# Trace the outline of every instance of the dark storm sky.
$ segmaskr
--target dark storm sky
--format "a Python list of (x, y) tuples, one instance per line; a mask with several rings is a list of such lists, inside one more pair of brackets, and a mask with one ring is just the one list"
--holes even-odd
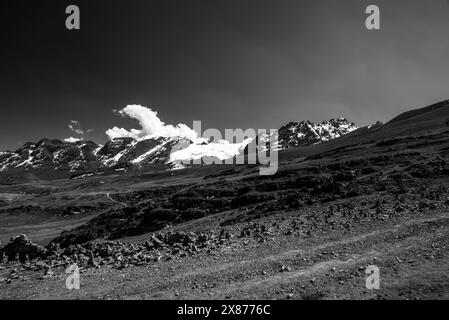
[[(120, 118), (111, 111), (131, 104), (139, 104), (153, 108), (166, 123), (192, 125), (192, 120), (203, 120), (203, 128), (277, 128), (288, 121), (309, 119), (315, 121), (344, 116), (360, 125), (370, 124), (378, 120), (385, 121), (410, 108), (423, 106), (449, 97), (449, 5), (447, 0), (414, 1), (410, 0), (380, 1), (347, 0), (343, 1), (327, 0), (201, 0), (125, 1), (105, 0), (37, 1), (1, 0), (0, 9), (0, 150), (17, 148), (19, 144), (44, 138), (64, 138), (76, 135), (67, 128), (70, 120), (78, 120), (84, 129), (95, 128), (84, 137), (99, 142), (105, 142), (105, 130), (114, 126), (129, 128), (139, 127), (134, 121)], [(79, 5), (81, 12), (81, 31), (65, 30), (65, 7), (70, 4)], [(365, 30), (365, 7), (370, 4), (379, 5), (381, 12), (381, 31)]]

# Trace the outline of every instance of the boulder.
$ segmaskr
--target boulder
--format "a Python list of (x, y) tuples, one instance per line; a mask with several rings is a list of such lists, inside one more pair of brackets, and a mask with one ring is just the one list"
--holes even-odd
[(45, 257), (47, 250), (43, 247), (32, 242), (23, 234), (12, 238), (11, 238), (10, 242), (6, 245), (0, 250), (0, 256), (5, 255), (9, 261), (11, 261), (17, 258), (22, 262), (25, 262), (27, 258), (32, 259)]

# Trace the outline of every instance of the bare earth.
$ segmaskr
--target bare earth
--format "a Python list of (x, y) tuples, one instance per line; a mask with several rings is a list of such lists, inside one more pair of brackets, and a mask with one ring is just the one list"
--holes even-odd
[[(446, 299), (449, 295), (449, 231), (449, 212), (436, 211), (421, 214), (401, 222), (397, 219), (371, 227), (369, 223), (344, 234), (327, 229), (317, 229), (312, 236), (305, 239), (296, 234), (288, 235), (283, 234), (298, 216), (294, 215), (270, 217), (266, 223), (279, 222), (279, 226), (268, 240), (259, 243), (253, 239), (235, 239), (215, 253), (202, 253), (195, 256), (131, 267), (124, 270), (115, 270), (109, 267), (82, 270), (80, 290), (68, 290), (65, 286), (66, 275), (60, 267), (52, 278), (38, 279), (41, 274), (31, 271), (22, 271), (26, 279), (8, 284), (0, 284), (0, 297), (4, 299), (185, 299), (351, 299)], [(367, 290), (365, 284), (365, 270), (368, 265), (376, 265), (381, 269), (381, 290)], [(7, 267), (2, 273), (10, 272)]]

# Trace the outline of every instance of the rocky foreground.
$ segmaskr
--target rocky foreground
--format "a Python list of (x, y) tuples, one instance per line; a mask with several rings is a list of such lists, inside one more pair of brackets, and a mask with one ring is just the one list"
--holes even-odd
[[(388, 195), (384, 193), (328, 204), (316, 204), (302, 210), (277, 213), (252, 221), (225, 227), (212, 227), (206, 232), (185, 232), (192, 227), (188, 224), (167, 231), (119, 241), (96, 241), (61, 248), (54, 242), (45, 247), (34, 244), (22, 234), (2, 248), (2, 262), (0, 266), (1, 298), (93, 298), (97, 299), (158, 298), (245, 298), (316, 299), (354, 298), (371, 299), (408, 299), (449, 298), (449, 281), (447, 277), (449, 257), (449, 189), (429, 185), (404, 194)], [(382, 285), (380, 290), (367, 290), (365, 284), (365, 271), (368, 265), (376, 265), (381, 269)], [(81, 269), (81, 290), (69, 290), (65, 288), (66, 268), (75, 264)], [(212, 223), (211, 218), (203, 220), (204, 224)]]

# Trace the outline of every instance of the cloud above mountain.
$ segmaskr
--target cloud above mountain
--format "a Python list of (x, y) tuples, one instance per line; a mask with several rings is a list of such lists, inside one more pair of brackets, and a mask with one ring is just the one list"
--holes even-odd
[(64, 142), (71, 143), (75, 143), (83, 140), (79, 138), (70, 137), (65, 139), (64, 138)]
[(77, 134), (82, 136), (82, 135), (90, 133), (94, 131), (94, 129), (92, 128), (85, 130), (83, 130), (81, 125), (79, 121), (75, 120), (70, 120), (68, 127), (70, 130), (71, 131)]
[(139, 129), (132, 129), (128, 130), (123, 128), (115, 127), (108, 129), (105, 133), (111, 140), (116, 138), (127, 137), (137, 138), (144, 137), (176, 137), (176, 136), (189, 138), (189, 139), (194, 140), (198, 138), (197, 133), (185, 124), (180, 124), (174, 125), (166, 124), (158, 117), (157, 112), (147, 107), (139, 105), (128, 105), (117, 112), (119, 115), (137, 120), (141, 128)]
[(90, 133), (94, 131), (94, 129), (92, 128), (85, 130), (83, 130), (81, 125), (79, 121), (75, 120), (70, 120), (68, 127), (72, 132), (80, 136), (78, 137), (73, 137), (71, 136), (63, 140), (68, 143), (73, 143), (84, 140), (84, 135)]
[(81, 129), (81, 125), (80, 125), (79, 121), (75, 120), (71, 120), (68, 126), (71, 131), (80, 135), (82, 135), (84, 134), (84, 130)]

